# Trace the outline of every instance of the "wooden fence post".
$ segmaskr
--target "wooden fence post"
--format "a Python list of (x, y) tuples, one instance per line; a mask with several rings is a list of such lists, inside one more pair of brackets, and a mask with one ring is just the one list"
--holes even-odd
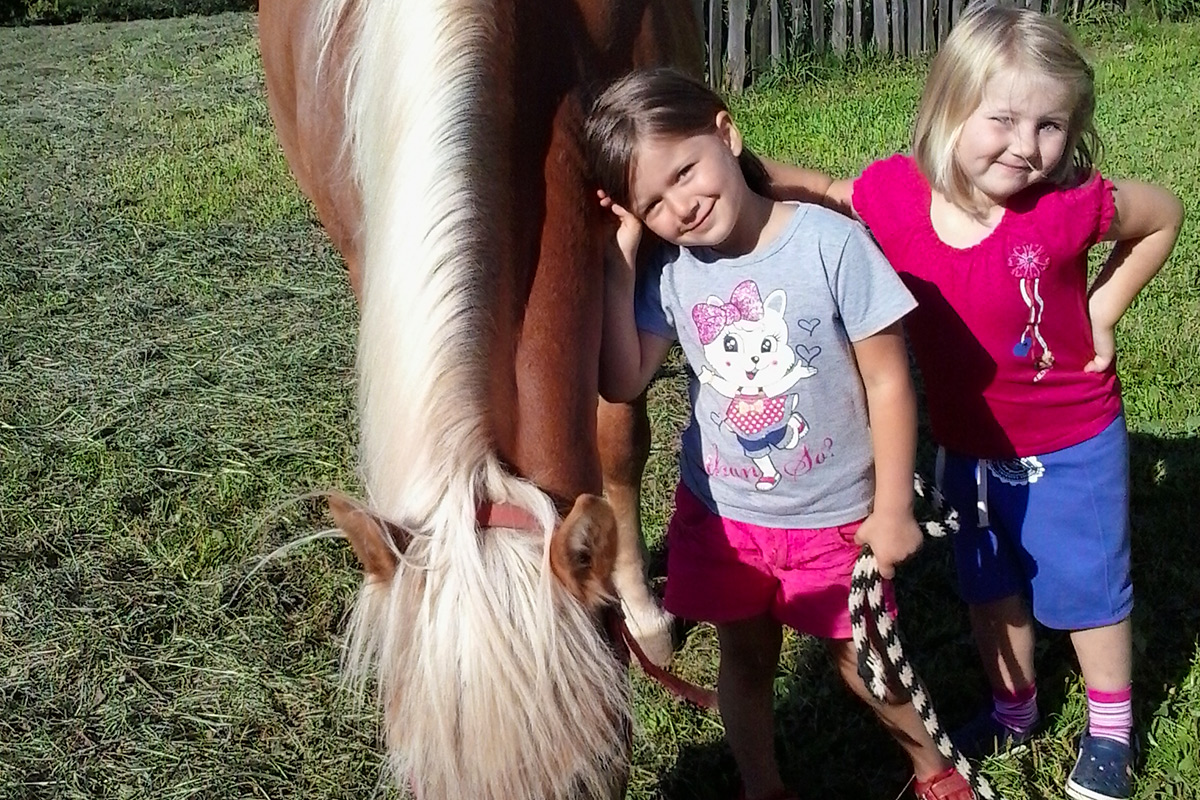
[(914, 57), (920, 49), (921, 39), (921, 0), (908, 0), (906, 9), (907, 27), (907, 37), (905, 54), (910, 58)]
[(804, 51), (804, 35), (806, 12), (806, 0), (791, 0), (792, 14), (791, 13), (792, 23), (790, 38), (791, 45), (790, 52), (791, 57), (796, 58)]
[(823, 0), (811, 0), (810, 5), (810, 16), (812, 49), (816, 53), (824, 53), (825, 47), (824, 5)]
[(876, 48), (880, 54), (886, 55), (889, 51), (888, 9), (886, 0), (872, 0), (873, 22), (873, 37)]
[(846, 33), (847, 15), (846, 0), (834, 0), (830, 38), (832, 49), (838, 56), (842, 56), (846, 53), (847, 41)]
[(725, 77), (723, 71), (725, 60), (723, 56), (724, 50), (721, 46), (721, 31), (725, 24), (725, 15), (721, 6), (721, 0), (708, 0), (708, 85), (715, 89), (720, 86)]
[(771, 6), (774, 0), (753, 0), (753, 8), (750, 18), (750, 41), (749, 48), (750, 52), (749, 65), (752, 80), (762, 73), (771, 61), (771, 40), (770, 36), (771, 16)]
[(747, 0), (729, 0), (729, 16), (727, 50), (726, 89), (735, 92), (741, 92), (744, 88), (746, 72), (746, 59), (745, 44), (747, 13)]
[(783, 14), (780, 5), (782, 0), (770, 0), (770, 8), (771, 45), (770, 49), (772, 66), (776, 66), (785, 58), (783, 44), (785, 35)]
[(853, 0), (851, 26), (852, 24), (852, 45), (855, 52), (862, 53), (864, 48), (863, 43), (864, 22), (863, 17), (862, 0)]

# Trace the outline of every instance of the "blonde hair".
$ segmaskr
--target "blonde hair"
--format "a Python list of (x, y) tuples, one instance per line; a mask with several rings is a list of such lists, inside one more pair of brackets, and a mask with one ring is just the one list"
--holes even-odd
[(1044, 76), (1067, 89), (1071, 105), (1067, 145), (1063, 157), (1046, 178), (1058, 186), (1073, 185), (1089, 176), (1102, 145), (1093, 122), (1095, 103), (1094, 73), (1067, 27), (1058, 19), (1031, 9), (1003, 7), (989, 3), (979, 3), (963, 15), (934, 60), (921, 99), (914, 128), (912, 153), (919, 169), (934, 189), (958, 206), (972, 212), (980, 211), (973, 185), (957, 161), (955, 153), (963, 125), (982, 100), (985, 87), (995, 75), (1007, 69)]

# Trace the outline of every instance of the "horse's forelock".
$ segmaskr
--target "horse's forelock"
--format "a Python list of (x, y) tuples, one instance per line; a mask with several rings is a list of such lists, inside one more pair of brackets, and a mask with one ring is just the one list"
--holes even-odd
[[(603, 796), (626, 766), (630, 700), (623, 666), (596, 631), (594, 618), (550, 574), (542, 541), (525, 531), (493, 529), (479, 540), (477, 571), (456, 562), (429, 569), (437, 549), (429, 536), (414, 538), (390, 583), (366, 583), (351, 619), (345, 668), (348, 678), (362, 688), (373, 665), (376, 687), (384, 711), (390, 768), (399, 783), (411, 781), (421, 797), (474, 797), (486, 800), (531, 800)], [(509, 500), (523, 505), (537, 499), (526, 494)]]

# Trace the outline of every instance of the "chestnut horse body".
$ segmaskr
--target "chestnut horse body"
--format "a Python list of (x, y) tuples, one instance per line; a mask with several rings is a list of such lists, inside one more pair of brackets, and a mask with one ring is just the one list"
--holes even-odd
[(330, 504), (367, 574), (351, 621), (346, 666), (352, 678), (375, 672), (392, 772), (424, 799), (468, 797), (495, 800), (620, 796), (626, 776), (630, 706), (627, 677), (597, 618), (614, 585), (660, 661), (669, 655), (669, 632), (643, 581), (636, 493), (648, 440), (644, 408), (598, 405), (597, 381), (606, 221), (589, 184), (581, 130), (588, 89), (634, 66), (668, 63), (696, 70), (700, 41), (691, 0), (261, 0), (259, 25), (270, 107), (288, 162), (347, 263), (360, 310), (358, 358), (361, 478), (367, 495), (364, 507), (338, 498)]

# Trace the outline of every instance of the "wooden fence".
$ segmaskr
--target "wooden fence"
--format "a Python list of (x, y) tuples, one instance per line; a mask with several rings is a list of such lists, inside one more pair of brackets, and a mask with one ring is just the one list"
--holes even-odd
[[(969, 0), (692, 0), (705, 33), (708, 81), (713, 87), (740, 92), (752, 78), (784, 60), (806, 52), (842, 54), (871, 50), (896, 57), (911, 57), (935, 51), (944, 40)], [(1006, 0), (1010, 4), (1036, 8), (1052, 13), (1078, 9), (1082, 0)]]

